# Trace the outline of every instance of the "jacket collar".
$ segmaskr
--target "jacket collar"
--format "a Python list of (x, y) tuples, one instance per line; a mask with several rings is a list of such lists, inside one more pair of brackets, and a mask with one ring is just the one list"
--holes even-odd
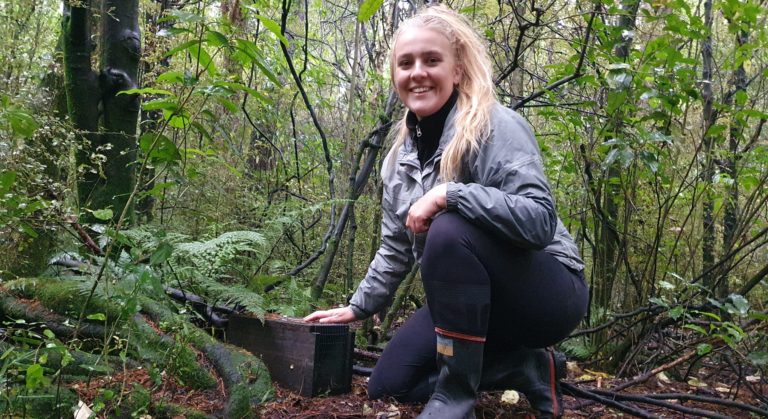
[[(457, 111), (457, 106), (455, 103), (446, 118), (443, 131), (439, 141), (438, 147), (432, 159), (430, 160), (431, 164), (424, 166), (425, 172), (429, 166), (433, 167), (441, 158), (443, 151), (452, 138), (456, 129), (455, 122)], [(410, 139), (406, 139), (400, 148), (397, 161), (401, 165), (413, 165), (420, 169), (420, 164), (418, 160), (418, 156), (416, 147)]]

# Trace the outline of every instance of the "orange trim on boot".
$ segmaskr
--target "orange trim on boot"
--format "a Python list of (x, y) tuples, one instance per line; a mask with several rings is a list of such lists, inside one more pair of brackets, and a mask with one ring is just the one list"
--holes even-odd
[(558, 403), (556, 391), (557, 380), (556, 373), (556, 367), (555, 363), (554, 356), (551, 352), (547, 352), (549, 360), (550, 370), (550, 381), (549, 385), (553, 407), (553, 413), (555, 417), (560, 417), (560, 407)]
[(442, 329), (438, 327), (435, 327), (435, 332), (441, 335), (462, 340), (483, 343), (486, 341), (486, 338), (481, 336), (476, 336), (464, 334), (457, 332), (453, 332)]

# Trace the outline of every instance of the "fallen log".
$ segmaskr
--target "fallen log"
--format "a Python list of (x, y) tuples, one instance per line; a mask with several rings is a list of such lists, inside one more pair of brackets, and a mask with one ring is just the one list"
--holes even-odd
[(261, 360), (242, 349), (219, 341), (199, 328), (187, 321), (181, 316), (151, 300), (146, 300), (142, 303), (142, 309), (153, 321), (164, 324), (173, 329), (184, 330), (185, 337), (189, 342), (206, 355), (222, 378), (228, 391), (228, 399), (223, 416), (229, 418), (240, 418), (253, 417), (255, 408), (274, 394), (273, 388), (268, 370)]

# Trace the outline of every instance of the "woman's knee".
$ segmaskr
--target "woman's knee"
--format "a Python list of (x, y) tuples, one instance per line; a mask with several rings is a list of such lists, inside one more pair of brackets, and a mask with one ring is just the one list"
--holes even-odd
[(452, 259), (470, 254), (469, 247), (471, 240), (468, 231), (475, 228), (471, 223), (462, 216), (456, 213), (448, 212), (441, 215), (435, 218), (429, 228), (422, 258), (422, 265), (428, 265), (431, 263), (460, 263), (460, 261)]

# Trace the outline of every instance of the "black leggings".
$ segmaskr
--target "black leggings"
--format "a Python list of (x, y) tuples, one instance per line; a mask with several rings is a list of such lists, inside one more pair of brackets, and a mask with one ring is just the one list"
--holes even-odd
[(401, 327), (386, 347), (371, 376), (369, 383), (369, 397), (373, 399), (388, 395), (403, 401), (423, 401), (428, 399), (435, 385), (427, 380), (436, 370), (435, 327), (453, 333), (486, 338), (485, 355), (486, 363), (504, 353), (521, 347), (538, 348), (550, 346), (567, 337), (585, 315), (588, 301), (588, 288), (581, 272), (571, 271), (547, 252), (519, 248), (474, 225), (456, 213), (446, 213), (436, 217), (429, 229), (422, 259), (422, 277), (429, 306), (416, 311)]

